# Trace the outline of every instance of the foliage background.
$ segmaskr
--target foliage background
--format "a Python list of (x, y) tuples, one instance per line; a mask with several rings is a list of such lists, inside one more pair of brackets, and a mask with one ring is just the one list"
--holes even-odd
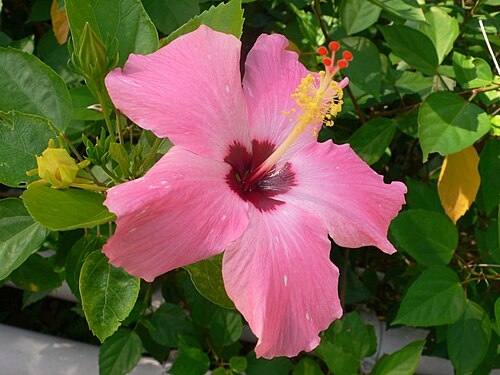
[[(450, 359), (457, 374), (487, 374), (493, 368), (499, 368), (500, 322), (500, 250), (499, 239), (500, 153), (499, 78), (477, 21), (482, 20), (494, 51), (500, 47), (498, 0), (458, 1), (377, 0), (307, 1), (303, 0), (217, 1), (195, 0), (36, 0), (2, 1), (0, 45), (0, 187), (0, 283), (11, 281), (25, 291), (20, 295), (5, 287), (1, 289), (0, 321), (90, 342), (102, 342), (99, 364), (102, 374), (123, 374), (131, 370), (144, 352), (163, 363), (173, 349), (177, 351), (171, 374), (202, 374), (210, 368), (217, 374), (241, 373), (254, 374), (354, 374), (368, 371), (359, 367), (362, 359), (377, 352), (374, 328), (361, 320), (358, 311), (373, 311), (390, 326), (427, 327), (430, 335), (378, 360), (370, 374), (413, 374), (422, 354)], [(223, 291), (219, 257), (162, 276), (151, 284), (145, 283), (110, 265), (99, 250), (109, 234), (113, 217), (102, 205), (103, 195), (82, 189), (54, 190), (42, 185), (23, 188), (38, 177), (27, 177), (25, 172), (36, 167), (35, 155), (41, 155), (49, 139), (59, 135), (61, 143), (79, 160), (89, 159), (93, 165), (83, 173), (101, 185), (111, 185), (142, 175), (170, 145), (137, 127), (114, 110), (103, 85), (103, 76), (115, 66), (122, 66), (129, 53), (149, 53), (203, 23), (242, 38), (244, 54), (261, 32), (285, 34), (305, 65), (313, 71), (320, 68), (315, 48), (336, 39), (355, 56), (345, 73), (350, 79), (344, 109), (334, 128), (321, 130), (318, 140), (349, 144), (367, 163), (389, 180), (402, 180), (408, 185), (407, 206), (392, 223), (388, 236), (400, 251), (390, 257), (371, 249), (343, 249), (332, 242), (332, 259), (341, 270), (340, 295), (347, 314), (325, 331), (315, 356), (303, 355), (293, 359), (256, 360), (250, 344), (240, 340), (244, 322)], [(45, 298), (48, 292), (59, 287), (65, 280), (81, 303), (72, 305)], [(160, 290), (165, 300), (157, 310), (151, 306), (153, 290)], [(87, 107), (100, 103), (102, 113)], [(107, 305), (102, 303), (113, 296), (117, 298)]]

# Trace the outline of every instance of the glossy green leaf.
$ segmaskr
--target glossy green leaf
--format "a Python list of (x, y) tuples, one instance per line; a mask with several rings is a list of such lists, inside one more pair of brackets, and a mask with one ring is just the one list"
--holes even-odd
[(410, 375), (415, 374), (418, 366), (425, 343), (425, 340), (420, 340), (411, 343), (399, 350), (387, 356), (383, 356), (376, 364), (370, 375)]
[(157, 28), (162, 32), (167, 35), (181, 26), (191, 18), (199, 14), (200, 10), (199, 4), (197, 0), (178, 0), (174, 2), (170, 0), (143, 0), (143, 5)]
[(122, 66), (127, 59), (130, 53), (145, 54), (153, 52), (158, 49), (158, 37), (156, 29), (143, 7), (140, 0), (65, 0), (66, 9), (72, 36), (77, 47), (81, 45), (81, 41), (84, 26), (88, 22), (99, 38), (105, 43), (111, 43), (116, 37), (119, 56), (119, 65)]
[(499, 333), (500, 331), (500, 297), (498, 297), (495, 302), (494, 308), (495, 314), (495, 318), (498, 328)]
[(379, 6), (386, 11), (397, 16), (411, 21), (422, 22), (426, 21), (424, 14), (417, 0), (369, 0), (373, 3)]
[(30, 185), (21, 197), (26, 207), (36, 222), (52, 230), (68, 230), (80, 228), (91, 228), (111, 221), (115, 218), (103, 204), (104, 200), (104, 196), (97, 193), (81, 189), (54, 189), (47, 186), (35, 185)]
[(28, 257), (39, 249), (48, 234), (48, 230), (33, 221), (20, 199), (15, 198), (0, 199), (0, 281), (9, 276), (11, 272), (20, 266)]
[[(401, 72), (401, 76), (396, 81), (395, 85), (398, 90), (400, 94), (409, 94), (420, 93), (427, 94), (431, 92), (433, 84), (433, 78), (424, 76), (419, 72), (403, 71), (405, 72)], [(417, 113), (419, 111), (411, 111)]]
[(379, 97), (380, 93), (382, 78), (381, 65), (379, 56), (379, 52), (375, 44), (368, 39), (363, 37), (348, 37), (341, 40), (343, 47), (349, 50), (353, 55), (353, 60), (349, 62), (349, 66), (345, 69), (345, 73), (349, 78), (351, 82), (361, 89), (377, 98)]
[(315, 351), (321, 359), (326, 362), (327, 366), (333, 373), (341, 375), (347, 375), (357, 372), (362, 359), (375, 353), (377, 344), (374, 327), (363, 322), (357, 312), (344, 315), (341, 320), (337, 320), (325, 331), (320, 344)]
[(293, 366), (291, 362), (288, 358), (282, 357), (276, 357), (270, 360), (262, 358), (256, 358), (255, 353), (251, 351), (247, 356), (248, 363), (248, 367), (246, 371), (246, 375), (288, 375), (291, 370)]
[(63, 80), (50, 68), (33, 55), (10, 48), (0, 48), (0, 93), (0, 111), (7, 112), (12, 110), (28, 114), (40, 116), (48, 119), (59, 130), (64, 130), (68, 125), (71, 118), (72, 107), (70, 95)]
[(147, 327), (150, 334), (153, 339), (160, 344), (173, 348), (178, 346), (178, 335), (195, 335), (193, 325), (186, 316), (183, 310), (179, 306), (169, 303), (163, 303), (149, 318), (149, 323)]
[(487, 352), (491, 336), (491, 324), (488, 314), (477, 304), (468, 300), (462, 317), (452, 325), (448, 327), (447, 344), (449, 357), (458, 373), (463, 374), (472, 372), (481, 362)]
[(348, 142), (359, 157), (360, 156), (367, 164), (371, 165), (380, 159), (391, 142), (396, 132), (396, 125), (392, 120), (385, 118), (375, 118), (362, 125), (348, 140)]
[(368, 28), (375, 23), (378, 19), (381, 11), (380, 7), (369, 2), (369, 0), (343, 0), (340, 6), (340, 17), (344, 28), (349, 35), (355, 34)]
[(40, 155), (47, 148), (49, 139), (56, 137), (47, 120), (40, 117), (15, 112), (3, 113), (0, 112), (0, 182), (8, 186), (17, 187), (21, 184), (29, 183), (39, 178), (36, 176), (27, 176), (25, 172), (37, 168), (36, 155)]
[(439, 64), (435, 46), (430, 38), (420, 31), (404, 25), (396, 25), (389, 26), (381, 26), (380, 29), (391, 50), (410, 65), (424, 73), (431, 76), (437, 74), (437, 68)]
[(296, 364), (293, 369), (293, 375), (323, 375), (324, 373), (321, 368), (319, 364), (311, 358), (305, 357)]
[(199, 349), (195, 348), (188, 348), (181, 350), (172, 367), (168, 372), (172, 375), (201, 375), (205, 374), (208, 370), (210, 366), (210, 360), (208, 356), (204, 352)]
[(100, 249), (105, 242), (105, 238), (90, 235), (80, 238), (73, 246), (66, 257), (65, 270), (66, 280), (73, 294), (80, 300), (79, 282), (81, 269), (87, 256), (93, 252)]
[(475, 58), (463, 55), (455, 51), (453, 55), (453, 67), (457, 81), (463, 89), (468, 89), (486, 86), (491, 84), (493, 79), (493, 75), (489, 64), (484, 60), (480, 58)]
[(400, 324), (425, 327), (437, 325), (450, 324), (456, 322), (460, 317), (464, 310), (466, 301), (464, 292), (457, 274), (447, 267), (441, 266), (434, 266), (423, 272), (411, 285), (403, 297), (399, 311), (393, 324)]
[(241, 6), (241, 0), (230, 0), (229, 2), (210, 7), (208, 10), (193, 18), (181, 27), (170, 34), (162, 43), (163, 46), (180, 36), (195, 30), (202, 24), (206, 25), (215, 30), (221, 32), (234, 35), (238, 38), (241, 38), (244, 19), (243, 14), (243, 10)]
[(428, 24), (420, 24), (419, 29), (431, 39), (435, 46), (438, 58), (440, 64), (452, 49), (454, 42), (459, 34), (459, 27), (457, 19), (448, 15), (446, 11), (439, 7), (432, 7), (424, 14)]
[(213, 316), (209, 326), (209, 334), (214, 343), (221, 346), (226, 346), (236, 342), (240, 337), (243, 331), (243, 322), (240, 313), (235, 310), (230, 310), (218, 308)]
[(241, 373), (245, 371), (248, 365), (248, 362), (246, 358), (241, 356), (233, 356), (232, 358), (231, 356), (229, 363), (231, 370), (237, 373)]
[(419, 125), (419, 137), (422, 149), (424, 162), (427, 161), (428, 155), (433, 152), (437, 152), (444, 156), (450, 154), (455, 153), (471, 145), (490, 130), (491, 124), (487, 114), (480, 108), (457, 95), (449, 92), (437, 92), (428, 96), (421, 106), (418, 119)]
[(87, 86), (82, 85), (71, 90), (70, 93), (73, 105), (72, 119), (76, 120), (91, 121), (103, 120), (103, 114), (98, 110), (89, 109), (88, 107), (97, 104), (98, 100), (94, 96)]
[(430, 211), (434, 211), (444, 213), (443, 208), (439, 199), (438, 193), (435, 185), (433, 185), (420, 181), (413, 179), (407, 178), (405, 181), (408, 191), (405, 196), (407, 204), (410, 209), (421, 209)]
[(121, 268), (115, 267), (108, 262), (108, 258), (99, 251), (96, 251), (86, 257), (85, 261), (81, 270), (79, 283), (82, 302), (82, 307), (87, 321), (91, 330), (99, 339), (102, 342), (116, 331), (122, 322), (129, 314), (135, 304), (140, 288), (140, 279), (130, 275)]
[(420, 263), (427, 266), (436, 265), (446, 265), (451, 259), (455, 250), (458, 245), (458, 230), (446, 215), (438, 212), (417, 209), (401, 212), (391, 223), (390, 228), (390, 232), (398, 244), (398, 249), (407, 252)]
[(500, 139), (490, 138), (484, 147), (480, 155), (479, 170), (481, 178), (481, 183), (476, 200), (478, 207), (483, 211), (490, 213), (494, 208), (500, 204), (500, 157)]
[(216, 304), (226, 308), (232, 309), (235, 306), (226, 293), (222, 276), (222, 254), (220, 254), (215, 256), (184, 267), (189, 272), (192, 281), (198, 291), (206, 298)]
[(28, 257), (24, 263), (10, 274), (10, 278), (19, 287), (28, 291), (35, 292), (48, 292), (61, 286), (62, 282), (61, 275), (55, 272), (52, 264), (49, 259), (35, 253)]
[(121, 375), (129, 373), (137, 364), (141, 358), (141, 354), (143, 349), (140, 337), (133, 331), (126, 329), (120, 329), (111, 336), (106, 339), (100, 348), (99, 355), (99, 373), (102, 375)]

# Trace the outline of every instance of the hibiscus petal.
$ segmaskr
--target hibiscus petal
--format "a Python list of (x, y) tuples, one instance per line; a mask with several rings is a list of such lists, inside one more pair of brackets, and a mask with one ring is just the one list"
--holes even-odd
[(301, 350), (309, 351), (315, 348), (319, 343), (318, 333), (327, 328), (332, 321), (342, 315), (337, 289), (339, 271), (329, 260), (330, 242), (327, 237), (327, 231), (317, 217), (292, 205), (283, 204), (268, 211), (260, 211), (254, 209), (247, 229), (240, 239), (229, 245), (224, 254), (223, 263), (223, 274), (226, 290), (238, 309), (242, 313), (259, 340), (255, 350), (258, 357), (271, 358), (275, 356), (296, 356)]
[[(269, 141), (277, 146), (287, 137), (296, 123), (300, 110), (290, 116), (285, 116), (283, 112), (288, 111), (297, 106), (295, 100), (290, 96), (300, 83), (301, 79), (310, 73), (298, 60), (298, 55), (294, 52), (285, 50), (289, 43), (283, 35), (270, 35), (262, 34), (257, 40), (247, 57), (245, 65), (245, 73), (243, 81), (243, 89), (248, 106), (250, 126), (250, 131), (252, 138), (258, 141)], [(304, 131), (288, 153), (292, 154), (305, 144), (314, 140), (312, 129)]]
[(114, 265), (123, 267), (130, 273), (151, 282), (157, 276), (171, 270), (220, 253), (227, 243), (239, 238), (248, 224), (248, 205), (229, 188), (225, 180), (230, 168), (226, 163), (210, 160), (175, 146), (141, 178), (116, 186), (108, 191), (105, 205), (118, 216), (116, 230), (102, 250)]
[(131, 54), (123, 70), (118, 68), (109, 73), (105, 81), (110, 97), (118, 108), (141, 127), (153, 131), (158, 137), (169, 137), (173, 143), (204, 156), (223, 161), (228, 151), (228, 147), (236, 141), (250, 149), (250, 140), (247, 127), (246, 107), (242, 91), (239, 61), (241, 42), (233, 36), (217, 32), (203, 25), (195, 31), (180, 37), (156, 52), (146, 56)]
[(293, 203), (316, 214), (321, 217), (328, 229), (330, 235), (339, 246), (353, 248), (373, 245), (385, 252), (391, 254), (396, 251), (392, 244), (387, 240), (387, 233), (390, 222), (397, 214), (405, 202), (404, 195), (407, 190), (405, 185), (400, 182), (384, 183), (383, 176), (379, 175), (355, 154), (349, 145), (336, 145), (331, 142), (313, 143), (307, 145), (295, 154), (290, 161), (295, 176), (296, 186), (279, 198), (288, 202)]

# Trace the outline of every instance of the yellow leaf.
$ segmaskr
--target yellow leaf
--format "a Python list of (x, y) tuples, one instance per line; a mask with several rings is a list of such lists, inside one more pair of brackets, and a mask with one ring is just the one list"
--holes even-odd
[(58, 2), (57, 0), (53, 0), (50, 13), (52, 21), (52, 26), (54, 34), (59, 44), (63, 44), (67, 41), (69, 32), (69, 26), (67, 17), (65, 9), (59, 9)]
[(446, 213), (454, 223), (470, 208), (476, 197), (480, 183), (480, 177), (478, 169), (479, 157), (474, 147), (471, 146), (456, 153), (452, 154), (445, 157), (439, 177), (438, 182), (438, 194), (443, 207)]

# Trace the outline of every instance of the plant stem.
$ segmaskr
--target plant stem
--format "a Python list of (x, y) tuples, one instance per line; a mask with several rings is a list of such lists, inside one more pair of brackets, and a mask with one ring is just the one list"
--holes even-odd
[(345, 307), (345, 303), (347, 287), (348, 273), (349, 259), (350, 253), (350, 249), (344, 249), (344, 260), (342, 269), (341, 282), (341, 286), (340, 293), (339, 297), (341, 305), (344, 310)]
[(102, 111), (107, 128), (110, 135), (114, 136), (115, 134), (110, 118), (110, 114), (109, 109), (102, 90), (98, 90), (97, 92), (99, 101), (101, 105)]
[(154, 142), (148, 155), (142, 164), (139, 169), (139, 175), (141, 175), (145, 173), (145, 168), (151, 163), (155, 156), (160, 146), (163, 141), (163, 139), (159, 138), (157, 138)]
[(124, 145), (124, 140), (122, 132), (121, 113), (118, 109), (115, 109), (116, 119), (118, 131), (119, 144)]

